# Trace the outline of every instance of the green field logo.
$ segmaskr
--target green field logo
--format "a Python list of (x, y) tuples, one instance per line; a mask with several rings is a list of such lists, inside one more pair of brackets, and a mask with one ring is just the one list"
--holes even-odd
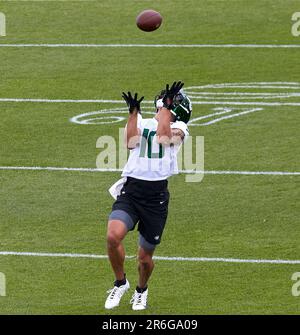
[(300, 296), (300, 272), (297, 272), (293, 273), (291, 280), (295, 281), (297, 282), (293, 284), (292, 289), (292, 294), (295, 298), (296, 297)]
[(0, 37), (5, 37), (6, 35), (6, 18), (4, 13), (0, 12)]
[(292, 16), (292, 21), (296, 21), (295, 22), (292, 26), (291, 32), (293, 36), (297, 37), (300, 36), (300, 12), (295, 12)]
[(6, 279), (5, 274), (0, 272), (0, 298), (2, 295), (2, 297), (6, 296)]

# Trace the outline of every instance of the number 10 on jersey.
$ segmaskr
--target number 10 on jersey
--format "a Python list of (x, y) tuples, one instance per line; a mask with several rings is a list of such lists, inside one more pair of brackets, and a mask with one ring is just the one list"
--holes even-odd
[(154, 142), (153, 144), (153, 139), (156, 134), (156, 131), (149, 131), (149, 129), (145, 128), (143, 131), (141, 142), (140, 153), (139, 157), (145, 157), (146, 151), (146, 146), (147, 148), (147, 157), (150, 158), (163, 158), (164, 154), (164, 149), (162, 145), (163, 144), (159, 144), (159, 151), (157, 152), (153, 152), (153, 148)]

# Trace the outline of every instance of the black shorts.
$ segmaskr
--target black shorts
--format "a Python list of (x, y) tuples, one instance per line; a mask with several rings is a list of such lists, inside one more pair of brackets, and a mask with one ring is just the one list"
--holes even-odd
[(138, 230), (145, 240), (149, 243), (155, 245), (160, 243), (162, 234), (166, 223), (168, 213), (169, 193), (167, 188), (168, 184), (168, 180), (154, 181), (148, 181), (127, 177), (127, 180), (122, 189), (120, 194), (117, 198), (112, 207), (112, 211), (121, 210), (126, 212), (130, 217), (132, 219), (133, 225), (129, 230), (134, 230), (136, 224), (138, 223)]

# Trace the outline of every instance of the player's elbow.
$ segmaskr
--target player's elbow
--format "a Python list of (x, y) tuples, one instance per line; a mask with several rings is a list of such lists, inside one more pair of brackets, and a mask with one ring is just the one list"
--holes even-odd
[(158, 144), (166, 145), (170, 145), (171, 141), (171, 137), (166, 135), (157, 135), (157, 138), (156, 139)]
[(140, 136), (139, 135), (136, 135), (132, 136), (127, 136), (126, 143), (127, 150), (128, 149), (133, 149), (139, 144), (140, 140)]

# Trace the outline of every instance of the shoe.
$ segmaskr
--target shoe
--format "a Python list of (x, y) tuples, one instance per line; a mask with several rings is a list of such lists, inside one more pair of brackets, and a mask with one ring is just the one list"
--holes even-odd
[(138, 293), (135, 289), (135, 291), (130, 302), (132, 305), (132, 309), (135, 310), (143, 310), (147, 308), (147, 303), (148, 289), (142, 293)]
[(116, 307), (119, 306), (120, 301), (123, 295), (129, 290), (130, 286), (128, 281), (126, 278), (126, 283), (123, 285), (119, 287), (115, 286), (110, 290), (107, 291), (109, 294), (106, 300), (105, 304), (105, 308), (107, 309), (111, 309)]

